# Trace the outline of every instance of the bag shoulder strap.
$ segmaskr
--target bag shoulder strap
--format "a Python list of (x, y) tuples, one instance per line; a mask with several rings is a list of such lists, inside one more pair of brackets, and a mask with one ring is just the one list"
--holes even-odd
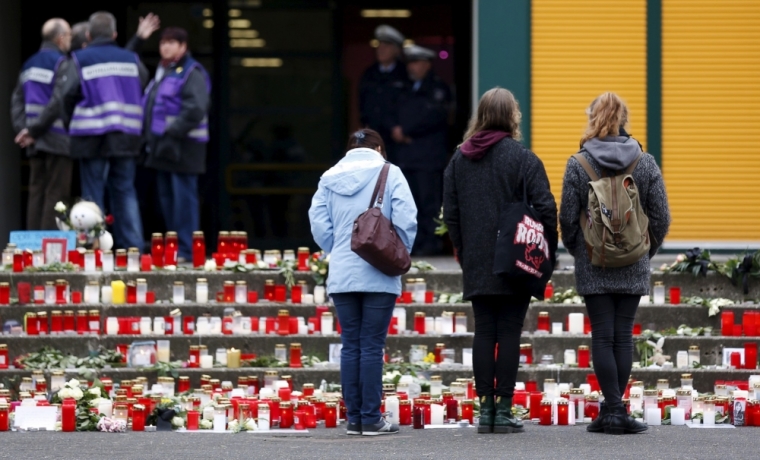
[(390, 166), (391, 163), (385, 162), (381, 170), (375, 186), (374, 190), (369, 207), (371, 208), (374, 207), (376, 202), (382, 208), (385, 187)]
[(630, 166), (626, 169), (625, 174), (626, 175), (631, 175), (635, 169), (639, 162), (643, 156), (643, 152), (640, 152), (640, 153)]
[(573, 155), (573, 156), (581, 165), (586, 172), (593, 181), (599, 180), (599, 175), (595, 172), (593, 168), (586, 158), (580, 153)]

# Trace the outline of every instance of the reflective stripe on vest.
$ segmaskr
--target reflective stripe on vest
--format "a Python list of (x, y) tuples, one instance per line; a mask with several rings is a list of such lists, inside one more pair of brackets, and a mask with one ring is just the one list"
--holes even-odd
[[(189, 76), (196, 68), (201, 71), (206, 83), (206, 88), (210, 93), (210, 79), (203, 66), (188, 55), (181, 66), (167, 70), (160, 82), (156, 83), (154, 79), (146, 90), (144, 104), (147, 104), (148, 96), (151, 92), (154, 85), (158, 84), (153, 104), (151, 118), (151, 132), (157, 135), (163, 135), (168, 127), (178, 116), (181, 110), (181, 92)], [(197, 126), (188, 132), (186, 136), (193, 141), (204, 143), (209, 140), (208, 127), (208, 119), (206, 115)]]
[[(55, 83), (55, 74), (60, 64), (66, 57), (56, 49), (44, 49), (30, 57), (24, 64), (19, 78), (24, 90), (26, 122), (29, 123), (40, 115), (49, 103)], [(61, 120), (56, 118), (49, 132), (66, 135), (66, 131)]]
[(109, 44), (91, 46), (73, 53), (73, 59), (80, 76), (83, 98), (75, 108), (69, 128), (71, 136), (95, 136), (115, 132), (120, 132), (141, 136), (143, 117), (143, 111), (141, 103), (141, 85), (139, 77), (138, 59), (136, 54), (113, 45)]

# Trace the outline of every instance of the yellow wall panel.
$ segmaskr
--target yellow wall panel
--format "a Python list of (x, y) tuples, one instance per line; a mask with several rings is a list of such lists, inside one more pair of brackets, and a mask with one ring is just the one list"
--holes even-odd
[(668, 240), (715, 240), (760, 241), (760, 71), (760, 0), (665, 0), (663, 4), (663, 169), (673, 215), (673, 223)]
[(555, 197), (559, 200), (565, 166), (569, 157), (578, 151), (580, 138), (586, 126), (585, 110), (595, 97), (606, 91), (617, 92), (629, 105), (630, 133), (646, 147), (646, 0), (613, 1), (609, 0), (534, 0), (532, 4), (532, 102), (532, 148), (545, 164)]

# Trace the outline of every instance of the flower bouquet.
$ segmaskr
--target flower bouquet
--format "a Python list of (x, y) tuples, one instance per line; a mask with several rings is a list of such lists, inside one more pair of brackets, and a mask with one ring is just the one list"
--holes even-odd
[(329, 271), (330, 255), (325, 253), (324, 251), (319, 251), (311, 255), (309, 262), (313, 279), (317, 285), (325, 285)]

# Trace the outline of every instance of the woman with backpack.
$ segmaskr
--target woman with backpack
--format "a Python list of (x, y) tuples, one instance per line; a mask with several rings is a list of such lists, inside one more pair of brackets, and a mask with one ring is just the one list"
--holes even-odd
[[(557, 208), (543, 164), (537, 156), (521, 144), (520, 120), (521, 116), (518, 103), (510, 91), (498, 87), (485, 92), (471, 120), (463, 142), (452, 158), (444, 174), (444, 206), (443, 217), (463, 272), (463, 297), (472, 301), (475, 323), (473, 346), (473, 366), (476, 388), (480, 401), (479, 433), (507, 433), (523, 431), (523, 424), (512, 415), (512, 400), (519, 362), (519, 350), (521, 331), (531, 296), (542, 298), (546, 281), (532, 283), (523, 278), (494, 274), (494, 262), (500, 228), (500, 211), (513, 203), (529, 203), (540, 218), (531, 219), (531, 241), (524, 241), (521, 247), (514, 245), (525, 258), (527, 253), (540, 265), (542, 260), (550, 262), (545, 270), (547, 278), (553, 268), (558, 240), (557, 227)], [(541, 226), (544, 239), (535, 239)]]
[(622, 397), (629, 379), (633, 360), (633, 341), (632, 334), (634, 319), (641, 296), (650, 293), (650, 258), (655, 255), (668, 231), (670, 220), (667, 196), (661, 172), (654, 158), (643, 151), (641, 145), (627, 133), (628, 108), (618, 95), (608, 92), (596, 98), (587, 110), (588, 124), (580, 143), (581, 151), (569, 160), (565, 171), (559, 219), (564, 246), (575, 259), (576, 291), (584, 297), (592, 328), (592, 353), (595, 373), (605, 399), (598, 418), (587, 427), (587, 431), (612, 434), (641, 433), (648, 427), (628, 416)]
[(396, 299), (401, 293), (401, 276), (387, 276), (352, 250), (352, 230), (358, 217), (367, 211), (372, 200), (383, 216), (390, 220), (407, 253), (411, 250), (417, 230), (417, 210), (406, 180), (397, 166), (389, 165), (384, 191), (373, 200), (377, 181), (387, 164), (385, 144), (379, 134), (371, 129), (362, 129), (349, 136), (346, 155), (321, 177), (309, 211), (311, 231), (315, 241), (331, 257), (327, 288), (335, 306), (341, 328), (341, 385), (348, 415), (347, 434), (371, 436), (397, 433), (399, 428), (382, 417), (380, 412), (385, 341)]

